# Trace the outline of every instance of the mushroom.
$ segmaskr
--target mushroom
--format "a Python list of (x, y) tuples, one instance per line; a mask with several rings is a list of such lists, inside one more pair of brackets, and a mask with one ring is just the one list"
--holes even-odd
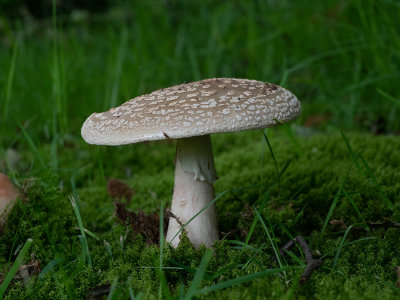
[[(229, 78), (214, 78), (173, 86), (131, 99), (120, 106), (103, 113), (93, 113), (84, 123), (81, 130), (82, 138), (90, 144), (107, 145), (121, 145), (146, 141), (168, 139), (177, 139), (175, 177), (171, 211), (166, 240), (176, 247), (181, 239), (177, 234), (188, 221), (211, 202), (215, 197), (213, 184), (217, 179), (210, 136), (211, 133), (231, 132), (269, 127), (295, 119), (301, 114), (301, 107), (297, 98), (289, 91), (276, 85), (253, 80)], [(185, 228), (188, 238), (196, 248), (203, 244), (210, 248), (218, 238), (217, 220), (215, 203), (196, 216)]]
[(7, 176), (1, 173), (0, 174), (0, 225), (4, 224), (7, 215), (19, 194), (18, 190), (17, 190)]

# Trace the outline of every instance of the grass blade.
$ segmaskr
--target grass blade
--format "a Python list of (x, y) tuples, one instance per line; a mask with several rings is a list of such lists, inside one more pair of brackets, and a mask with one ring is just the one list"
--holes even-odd
[(340, 130), (341, 135), (346, 144), (347, 147), (353, 160), (355, 165), (356, 165), (357, 169), (362, 172), (362, 170), (359, 164), (357, 157), (352, 148), (350, 144), (348, 139), (347, 138), (344, 134), (342, 130)]
[(342, 193), (342, 191), (344, 187), (344, 185), (349, 175), (353, 165), (353, 163), (348, 170), (340, 185), (338, 190), (331, 205), (327, 215), (324, 222), (321, 232), (320, 236), (322, 236), (325, 231), (326, 228), (328, 223), (339, 200)]
[[(244, 250), (245, 249), (246, 249), (249, 242), (251, 238), (256, 226), (258, 221), (258, 217), (255, 217), (253, 220), (252, 224), (248, 233), (246, 237), (246, 239), (243, 247), (242, 248), (241, 255)], [(269, 193), (267, 192), (260, 206), (260, 211), (263, 212), (264, 208), (269, 197)]]
[(41, 272), (38, 277), (39, 279), (43, 279), (46, 275), (54, 269), (54, 267), (61, 263), (65, 261), (65, 258), (60, 257), (52, 260), (45, 266)]
[(237, 240), (227, 240), (228, 243), (235, 245), (237, 245), (236, 249), (248, 249), (254, 251), (255, 251), (258, 249), (254, 247), (249, 245), (244, 242)]
[(82, 264), (85, 264), (88, 256), (88, 248), (87, 241), (82, 235), (78, 235), (79, 240), (81, 244), (81, 253), (80, 260)]
[(31, 238), (28, 238), (18, 255), (15, 261), (10, 270), (5, 277), (4, 281), (3, 282), (0, 287), (0, 299), (3, 299), (4, 294), (9, 285), (17, 271), (23, 262), (23, 260), (29, 249), (33, 241)]
[(300, 265), (305, 267), (307, 265), (304, 262), (291, 251), (284, 249), (285, 253), (291, 257), (294, 261)]
[(160, 235), (159, 239), (160, 239), (159, 253), (160, 251), (159, 259), (159, 263), (156, 270), (159, 277), (159, 283), (160, 281), (158, 299), (162, 299), (163, 293), (164, 291), (164, 294), (167, 299), (171, 299), (172, 298), (165, 276), (163, 270), (164, 269), (163, 264), (163, 255), (164, 257), (163, 251), (165, 242), (164, 231), (164, 222), (163, 224), (164, 214), (163, 203), (161, 203), (159, 216), (160, 220), (159, 227)]
[(163, 203), (161, 203), (160, 210), (160, 215), (159, 219), (160, 219), (159, 227), (160, 235), (159, 237), (160, 241), (160, 249), (159, 266), (160, 270), (162, 269), (163, 265), (163, 254), (164, 238), (164, 234), (163, 211)]
[[(346, 247), (347, 246), (351, 245), (355, 243), (367, 240), (376, 239), (376, 237), (366, 237), (364, 238), (360, 238), (360, 239), (349, 242), (343, 245), (342, 248)], [(339, 248), (336, 248), (326, 253), (320, 258), (321, 260), (333, 253)]]
[(279, 251), (278, 253), (277, 248), (271, 236), (267, 227), (258, 210), (254, 207), (255, 212), (263, 227), (267, 234), (269, 240), (271, 244), (276, 257), (280, 268), (282, 268), (282, 264), (280, 258)]
[[(256, 256), (260, 254), (263, 249), (264, 249), (266, 244), (262, 244), (260, 248), (256, 249), (254, 254), (250, 257), (244, 265), (240, 266), (242, 269), (243, 270), (244, 270), (254, 261), (256, 261), (257, 264), (257, 260)], [(258, 264), (261, 268), (261, 265), (258, 261)]]
[(334, 269), (335, 269), (336, 264), (339, 257), (339, 256), (344, 244), (344, 242), (349, 232), (353, 226), (354, 225), (350, 225), (346, 230), (341, 241), (336, 253), (336, 255), (335, 257), (331, 268)]
[(121, 31), (120, 41), (119, 43), (119, 47), (117, 51), (117, 56), (115, 64), (115, 68), (114, 72), (111, 95), (110, 100), (110, 107), (114, 107), (117, 105), (117, 101), (119, 92), (119, 90), (121, 79), (123, 64), (126, 55), (128, 43), (128, 32), (125, 26), (124, 26)]
[[(307, 202), (297, 214), (294, 219), (293, 224), (297, 224), (297, 223), (304, 214), (304, 211), (308, 204)], [(300, 190), (303, 189), (304, 186), (303, 185), (300, 189)]]
[(104, 169), (104, 167), (102, 155), (102, 151), (100, 147), (98, 147), (96, 153), (97, 159), (98, 161), (99, 175), (104, 185), (106, 185), (106, 179)]
[[(99, 237), (94, 233), (85, 228), (84, 229), (85, 233), (94, 239), (98, 241), (100, 241)], [(81, 229), (78, 227), (73, 228), (79, 230)], [(78, 208), (79, 210), (79, 207)]]
[(278, 164), (273, 151), (271, 145), (267, 136), (264, 130), (263, 133), (265, 140), (267, 144), (272, 158), (274, 163), (275, 169), (276, 172), (279, 185), (279, 190), (281, 187), (281, 175), (279, 171)]
[[(163, 203), (161, 202), (160, 210), (159, 225), (159, 238), (160, 242), (159, 251), (160, 252), (159, 259), (159, 269), (158, 271), (161, 277), (163, 277), (163, 273), (162, 269), (163, 265), (163, 258), (164, 238), (164, 233), (163, 214)], [(162, 299), (162, 288), (163, 280), (160, 280), (159, 293), (159, 299)]]
[(204, 277), (207, 266), (212, 256), (212, 250), (207, 250), (203, 256), (195, 275), (191, 284), (191, 285), (184, 298), (185, 300), (189, 300), (197, 294), (197, 289), (201, 283)]
[(117, 288), (118, 280), (118, 278), (114, 278), (114, 279), (111, 285), (110, 291), (107, 297), (107, 300), (112, 300), (114, 297), (115, 292)]
[(69, 198), (74, 210), (75, 214), (81, 234), (79, 238), (82, 244), (82, 253), (85, 253), (85, 257), (86, 257), (88, 261), (88, 265), (91, 267), (92, 266), (92, 262), (89, 250), (86, 236), (85, 232), (85, 228), (83, 227), (83, 223), (81, 217), (78, 206), (77, 205), (73, 196), (70, 196)]
[(136, 296), (134, 294), (131, 282), (131, 277), (129, 277), (127, 281), (128, 288), (129, 294), (130, 299), (133, 300), (138, 300), (142, 299), (143, 295), (143, 294), (139, 292)]
[(131, 277), (129, 277), (127, 281), (129, 296), (131, 300), (135, 300), (137, 298), (134, 295), (133, 289), (130, 280), (131, 282)]
[(376, 88), (377, 92), (387, 99), (400, 106), (400, 99), (395, 98), (382, 90), (380, 88)]
[(12, 87), (14, 79), (16, 61), (18, 50), (18, 39), (16, 39), (13, 49), (11, 62), (6, 84), (5, 88), (4, 97), (2, 117), (2, 124), (1, 129), (0, 142), (2, 142), (2, 137), (4, 137), (6, 122), (6, 118), (8, 114), (10, 103)]
[(171, 242), (183, 231), (185, 227), (189, 224), (200, 214), (209, 207), (214, 204), (217, 200), (230, 191), (231, 190), (227, 190), (223, 192), (222, 192), (219, 194), (210, 202), (203, 208), (190, 219), (189, 220), (188, 222), (184, 224), (181, 228), (174, 236), (171, 240), (170, 242)]
[(23, 126), (17, 121), (17, 124), (19, 127), (28, 143), (28, 144), (32, 151), (37, 157), (41, 168), (44, 170), (48, 169), (47, 168), (42, 156), (41, 155), (38, 149), (34, 143), (30, 136)]
[(342, 190), (347, 199), (349, 200), (353, 207), (356, 211), (359, 216), (364, 224), (365, 228), (369, 231), (370, 231), (370, 229), (361, 213), (356, 204), (352, 198), (347, 192), (344, 188)]
[(103, 241), (103, 242), (106, 252), (110, 257), (112, 260), (113, 258), (113, 256), (110, 244), (108, 241), (104, 240)]
[[(181, 263), (176, 261), (172, 259), (169, 260), (169, 261), (174, 264), (178, 266), (179, 267), (175, 269), (179, 269), (184, 270), (187, 272), (193, 275), (197, 274), (196, 273), (196, 269), (191, 268), (182, 264)], [(210, 280), (214, 278), (215, 277), (212, 277), (207, 274), (204, 275), (207, 280)], [(167, 268), (170, 269), (171, 269), (171, 267)]]
[(52, 52), (53, 57), (52, 58), (52, 85), (53, 99), (55, 100), (53, 108), (53, 135), (54, 137), (58, 135), (58, 131), (64, 133), (67, 131), (68, 125), (67, 109), (65, 101), (65, 96), (64, 79), (62, 75), (63, 63), (63, 54), (62, 50), (60, 46), (60, 40), (61, 30), (58, 25), (59, 25), (57, 18), (57, 7), (56, 0), (52, 0), (52, 24), (54, 32)]
[(290, 269), (299, 268), (301, 267), (296, 267), (289, 266), (285, 267), (272, 269), (268, 269), (264, 271), (259, 272), (237, 278), (216, 284), (212, 286), (206, 287), (196, 292), (196, 295), (199, 295), (207, 293), (237, 285), (252, 281), (265, 276), (270, 275), (289, 270)]

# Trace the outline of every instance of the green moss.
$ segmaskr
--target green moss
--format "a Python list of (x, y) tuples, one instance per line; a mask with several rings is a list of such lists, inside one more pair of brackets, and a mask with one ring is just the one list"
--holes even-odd
[(24, 180), (22, 186), (23, 194), (14, 207), (9, 215), (7, 224), (0, 236), (0, 258), (7, 262), (8, 257), (13, 257), (13, 252), (19, 247), (29, 238), (33, 239), (33, 243), (30, 250), (39, 261), (46, 262), (58, 255), (63, 255), (69, 251), (73, 235), (77, 232), (74, 228), (73, 217), (70, 203), (68, 199), (55, 184), (56, 177), (45, 176), (41, 178), (31, 178)]
[[(230, 234), (216, 244), (202, 287), (276, 267), (270, 242), (263, 227), (258, 223), (250, 243), (252, 247), (242, 252), (227, 240), (244, 241), (254, 217), (253, 206), (258, 207), (268, 192), (268, 202), (263, 214), (266, 223), (277, 244), (281, 245), (297, 234), (305, 235), (311, 247), (326, 256), (322, 267), (313, 274), (309, 282), (303, 285), (296, 284), (302, 270), (287, 271), (286, 279), (276, 274), (208, 294), (206, 298), (235, 299), (253, 299), (259, 297), (279, 298), (322, 299), (374, 298), (378, 293), (381, 299), (394, 299), (399, 294), (394, 285), (397, 279), (394, 267), (400, 264), (399, 242), (399, 228), (381, 228), (368, 232), (362, 229), (351, 230), (345, 242), (368, 238), (373, 239), (356, 242), (341, 249), (334, 271), (330, 269), (345, 231), (329, 226), (321, 236), (321, 229), (333, 200), (350, 167), (351, 171), (343, 186), (367, 221), (381, 221), (386, 218), (399, 222), (400, 188), (400, 155), (396, 152), (400, 147), (400, 141), (394, 137), (373, 137), (361, 134), (349, 134), (348, 138), (354, 153), (360, 152), (374, 174), (380, 187), (368, 176), (359, 159), (360, 170), (356, 167), (344, 141), (339, 134), (298, 138), (302, 153), (294, 150), (294, 145), (279, 131), (269, 131), (270, 141), (280, 170), (289, 162), (279, 182), (273, 162), (260, 131), (213, 136), (216, 165), (220, 178), (215, 185), (217, 193), (229, 190), (217, 203), (220, 230)], [(118, 290), (124, 296), (129, 282), (135, 293), (142, 292), (146, 299), (157, 298), (160, 279), (158, 270), (160, 252), (158, 245), (147, 245), (140, 235), (133, 238), (132, 234), (124, 225), (118, 224), (113, 216), (112, 200), (108, 197), (104, 180), (99, 174), (99, 164), (91, 163), (76, 179), (83, 225), (96, 234), (99, 240), (87, 236), (93, 264), (92, 268), (80, 262), (81, 246), (78, 239), (77, 223), (67, 196), (71, 192), (66, 186), (62, 192), (57, 186), (57, 178), (32, 180), (26, 190), (28, 200), (19, 202), (11, 213), (8, 225), (0, 239), (0, 255), (2, 264), (6, 263), (11, 252), (29, 237), (33, 237), (34, 243), (31, 249), (43, 267), (54, 258), (64, 258), (41, 278), (34, 277), (28, 289), (19, 282), (14, 282), (8, 291), (7, 298), (14, 299), (29, 295), (35, 298), (85, 297), (92, 288), (118, 280)], [(123, 147), (106, 149), (107, 160), (103, 160), (106, 177), (119, 177), (134, 187), (136, 193), (129, 205), (130, 209), (142, 208), (149, 212), (159, 211), (160, 201), (169, 204), (173, 182), (174, 144), (152, 143), (148, 145), (129, 146), (124, 152)], [(164, 249), (163, 265), (168, 268), (163, 270), (169, 288), (174, 295), (179, 294), (181, 286), (187, 291), (206, 248), (194, 249), (185, 236), (179, 247), (174, 249), (166, 245)], [(348, 199), (342, 193), (331, 218), (342, 219), (348, 225), (362, 222)], [(379, 188), (394, 205), (393, 211), (389, 208), (378, 192)], [(296, 261), (286, 256), (287, 264), (296, 265)], [(301, 258), (302, 254), (297, 247), (292, 252)], [(104, 240), (109, 245), (111, 256), (106, 249)], [(132, 169), (126, 177), (126, 168)]]

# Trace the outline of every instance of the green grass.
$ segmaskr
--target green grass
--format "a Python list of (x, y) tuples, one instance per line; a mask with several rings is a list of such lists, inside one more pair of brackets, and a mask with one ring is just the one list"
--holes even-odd
[(24, 259), (24, 257), (27, 253), (33, 241), (32, 239), (27, 239), (27, 240), (22, 248), (9, 272), (7, 274), (4, 279), (4, 280), (0, 286), (0, 296), (2, 299), (11, 281), (16, 273), (18, 269), (22, 264)]
[[(18, 56), (14, 46), (4, 46), (0, 59), (0, 68), (5, 71), (0, 76), (9, 115), (15, 115), (20, 122), (29, 122), (29, 130), (46, 139), (52, 139), (58, 133), (77, 133), (84, 118), (94, 111), (101, 111), (139, 94), (170, 85), (208, 77), (221, 76), (243, 77), (280, 83), (294, 91), (304, 105), (303, 121), (314, 115), (325, 116), (320, 125), (329, 128), (338, 125), (347, 129), (370, 128), (381, 118), (385, 119), (384, 131), (394, 132), (400, 129), (400, 122), (396, 116), (398, 105), (389, 99), (387, 94), (397, 100), (396, 81), (399, 77), (399, 28), (397, 18), (400, 9), (394, 1), (358, 1), (325, 1), (311, 6), (305, 1), (271, 3), (265, 2), (232, 1), (212, 6), (212, 1), (173, 2), (168, 5), (158, 1), (139, 2), (115, 11), (116, 17), (94, 17), (88, 22), (76, 23), (63, 16), (52, 22), (36, 24), (28, 34), (15, 35), (13, 30), (4, 31), (4, 37), (18, 47)], [(6, 146), (16, 131), (6, 131)], [(14, 128), (14, 118), (7, 118), (7, 128)]]
[[(399, 228), (370, 228), (368, 224), (385, 219), (400, 222), (400, 139), (394, 135), (400, 131), (398, 82), (400, 75), (400, 5), (390, 0), (318, 1), (219, 1), (137, 1), (113, 6), (109, 12), (78, 21), (67, 15), (57, 15), (55, 5), (52, 19), (37, 21), (1, 19), (0, 54), (0, 172), (6, 173), (23, 193), (9, 216), (7, 226), (0, 230), (0, 275), (0, 292), (7, 299), (35, 299), (84, 298), (97, 287), (109, 288), (107, 299), (252, 299), (256, 298), (347, 299), (394, 299), (399, 297), (394, 267), (400, 265)], [(175, 145), (166, 141), (117, 147), (87, 146), (80, 137), (80, 127), (90, 113), (108, 109), (140, 94), (171, 85), (209, 77), (251, 78), (281, 84), (294, 92), (302, 102), (303, 116), (293, 124), (269, 130), (212, 135), (216, 166), (220, 177), (215, 185), (219, 230), (227, 234), (210, 252), (204, 248), (194, 249), (185, 237), (178, 249), (172, 249), (160, 235), (160, 245), (148, 245), (141, 236), (133, 237), (130, 229), (116, 221), (112, 201), (106, 193), (107, 178), (123, 178), (136, 192), (128, 209), (159, 213), (161, 221), (164, 207), (169, 207), (173, 182)], [(280, 258), (278, 248), (300, 233), (324, 262), (305, 285), (298, 284), (305, 260), (298, 246)], [(15, 277), (17, 267), (31, 260), (39, 261), (41, 269), (26, 285)], [(329, 223), (332, 219), (343, 220), (348, 228), (336, 228)], [(18, 153), (19, 159), (11, 159), (10, 148)], [(161, 233), (166, 224), (160, 223)]]

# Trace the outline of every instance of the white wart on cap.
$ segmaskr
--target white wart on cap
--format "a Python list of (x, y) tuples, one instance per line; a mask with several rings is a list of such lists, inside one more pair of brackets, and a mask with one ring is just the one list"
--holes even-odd
[[(81, 134), (85, 141), (91, 144), (106, 145), (120, 145), (138, 142), (173, 138), (177, 139), (177, 147), (174, 190), (171, 211), (174, 217), (170, 218), (166, 240), (174, 246), (178, 245), (180, 238), (179, 233), (182, 229), (182, 224), (186, 224), (184, 228), (190, 241), (197, 247), (203, 244), (210, 248), (218, 238), (217, 222), (215, 204), (208, 205), (214, 198), (214, 189), (213, 184), (217, 177), (215, 169), (211, 142), (209, 134), (270, 127), (293, 120), (301, 114), (301, 106), (296, 97), (289, 91), (274, 84), (245, 79), (225, 78), (214, 78), (175, 86), (155, 91), (149, 94), (140, 96), (130, 100), (120, 106), (103, 113), (94, 113), (83, 124)], [(191, 220), (205, 206), (209, 207)]]

